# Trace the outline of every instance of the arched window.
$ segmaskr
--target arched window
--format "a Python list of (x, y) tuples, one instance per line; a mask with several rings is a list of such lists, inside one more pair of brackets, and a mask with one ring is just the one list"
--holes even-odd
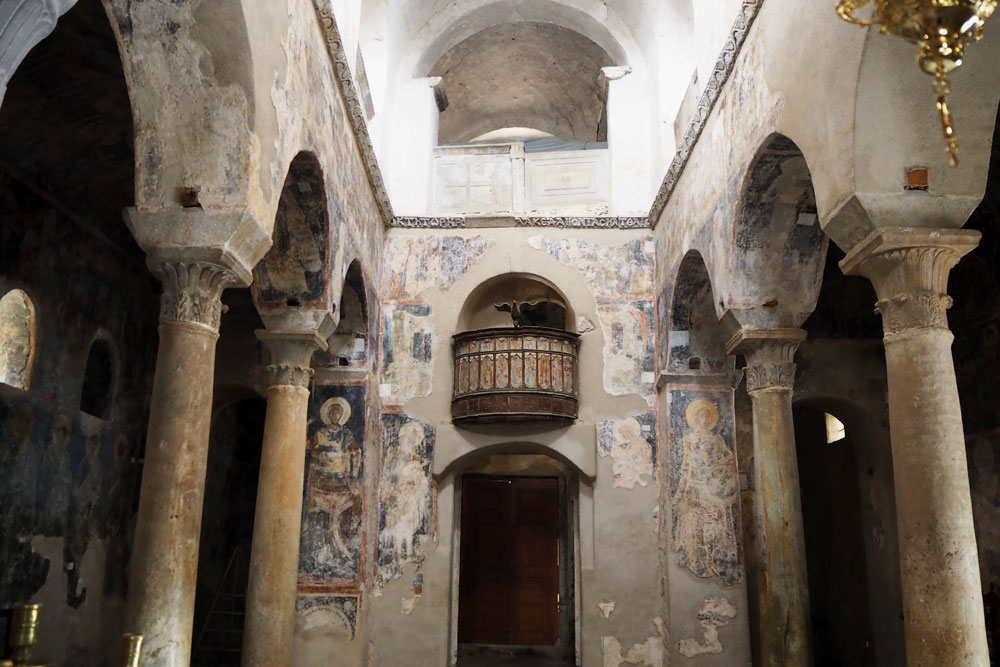
[(33, 304), (27, 294), (22, 290), (16, 289), (10, 291), (0, 299), (0, 382), (22, 389), (29, 389), (35, 342), (35, 313)]
[(106, 419), (110, 417), (113, 393), (114, 375), (114, 357), (112, 348), (109, 342), (102, 338), (97, 338), (92, 343), (85, 368), (80, 403), (81, 410), (96, 417)]

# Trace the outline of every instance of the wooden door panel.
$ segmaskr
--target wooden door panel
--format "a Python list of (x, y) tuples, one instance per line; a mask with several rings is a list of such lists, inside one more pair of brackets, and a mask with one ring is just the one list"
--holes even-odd
[(559, 525), (559, 483), (555, 478), (468, 476), (463, 478), (462, 537), (460, 560), (459, 641), (463, 643), (550, 645), (558, 641)]

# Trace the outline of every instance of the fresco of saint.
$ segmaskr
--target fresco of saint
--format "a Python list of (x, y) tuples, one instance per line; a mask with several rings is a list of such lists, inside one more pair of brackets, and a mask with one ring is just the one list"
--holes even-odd
[(696, 399), (688, 407), (684, 416), (691, 430), (684, 435), (682, 443), (683, 459), (680, 470), (679, 483), (673, 495), (674, 516), (672, 537), (678, 565), (687, 568), (698, 577), (720, 576), (727, 585), (742, 580), (736, 533), (739, 489), (735, 457), (720, 434), (712, 432), (719, 420), (718, 407), (708, 399)]
[(347, 400), (341, 397), (333, 397), (324, 402), (320, 410), (320, 417), (324, 424), (310, 440), (308, 451), (306, 514), (303, 550), (303, 564), (308, 574), (335, 578), (352, 579), (356, 577), (360, 545), (360, 530), (362, 515), (362, 499), (359, 478), (361, 472), (362, 452), (347, 424), (352, 409)]

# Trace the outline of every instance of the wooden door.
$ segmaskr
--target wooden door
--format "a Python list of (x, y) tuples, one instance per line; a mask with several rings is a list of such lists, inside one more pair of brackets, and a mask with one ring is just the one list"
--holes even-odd
[(552, 645), (558, 640), (559, 542), (559, 483), (554, 478), (485, 476), (464, 476), (462, 496), (462, 531), (460, 560), (459, 641), (465, 643), (512, 645)]

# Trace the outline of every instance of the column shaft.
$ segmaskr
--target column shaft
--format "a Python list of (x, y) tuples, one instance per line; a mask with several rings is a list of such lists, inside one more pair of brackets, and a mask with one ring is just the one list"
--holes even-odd
[(759, 539), (759, 583), (761, 650), (764, 664), (770, 666), (805, 666), (810, 663), (808, 642), (809, 622), (808, 587), (802, 513), (792, 410), (791, 391), (753, 392), (755, 513), (758, 517)]
[(960, 403), (950, 347), (952, 338), (949, 331), (936, 330), (902, 340), (886, 341), (890, 422), (899, 536), (907, 655), (910, 665), (988, 665), (982, 594)]
[(265, 422), (248, 589), (243, 651), (243, 666), (290, 665), (294, 626), (307, 426), (308, 390), (304, 387), (279, 385), (268, 388), (267, 414)]
[(250, 565), (243, 643), (242, 664), (246, 667), (266, 667), (291, 664), (293, 645), (307, 432), (309, 392), (308, 383), (311, 376), (310, 359), (314, 351), (326, 347), (324, 337), (315, 331), (289, 330), (271, 331), (261, 330), (256, 334), (269, 348), (273, 364), (267, 367), (269, 383)]
[(215, 351), (221, 306), (219, 296), (232, 277), (222, 267), (199, 264), (177, 264), (158, 268), (164, 284), (158, 354), (155, 371), (134, 548), (130, 572), (127, 630), (144, 635), (143, 660), (144, 667), (184, 667), (190, 663), (198, 558), (213, 391)]
[(809, 632), (809, 602), (804, 535), (792, 407), (792, 391), (795, 373), (794, 354), (806, 333), (799, 329), (777, 329), (761, 330), (744, 328), (729, 342), (728, 351), (741, 351), (747, 359), (746, 380), (753, 407), (755, 512), (757, 528), (757, 571), (761, 657), (765, 667), (807, 667), (810, 663)]
[(889, 396), (889, 411), (899, 537), (907, 663), (916, 667), (959, 665), (986, 667), (989, 663), (976, 539), (974, 529), (964, 435), (946, 311), (952, 302), (946, 293), (948, 273), (961, 257), (977, 245), (979, 233), (966, 230), (885, 229), (874, 232), (840, 263), (844, 273), (864, 275), (873, 281), (879, 300), (877, 306), (883, 321)]

